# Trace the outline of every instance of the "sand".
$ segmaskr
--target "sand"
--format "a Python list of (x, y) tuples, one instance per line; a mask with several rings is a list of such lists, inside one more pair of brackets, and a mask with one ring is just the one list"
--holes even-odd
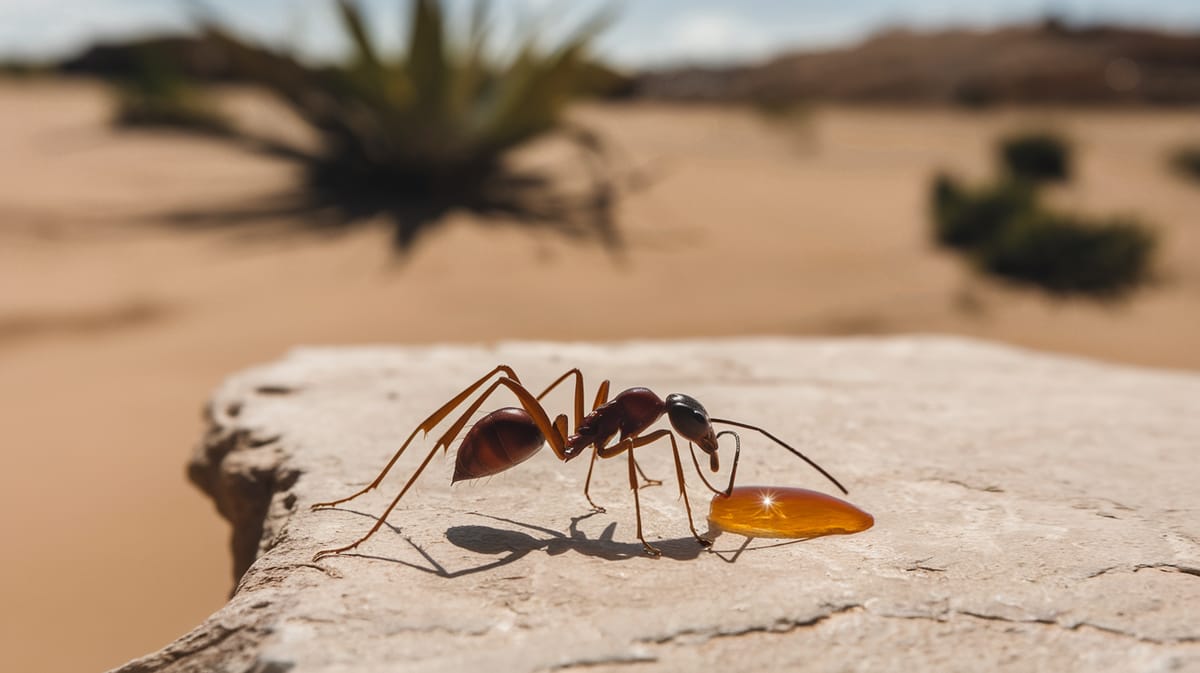
[[(0, 481), (0, 518), (7, 549), (0, 584), (7, 608), (0, 618), (0, 642), (14, 671), (100, 670), (165, 645), (222, 604), (231, 584), (226, 526), (183, 475), (183, 465), (200, 432), (200, 408), (223, 376), (302, 344), (484, 342), (505, 339), (612, 340), (640, 337), (945, 332), (1151, 367), (1200, 368), (1200, 189), (1167, 173), (1163, 155), (1182, 141), (1200, 139), (1200, 117), (1189, 111), (1006, 110), (977, 114), (950, 111), (819, 108), (806, 120), (779, 127), (741, 110), (644, 106), (580, 108), (578, 118), (604, 131), (623, 152), (623, 164), (645, 171), (651, 184), (623, 200), (619, 215), (630, 244), (622, 261), (601, 250), (512, 227), (484, 227), (460, 214), (422, 240), (407, 261), (394, 263), (382, 224), (339, 237), (244, 240), (226, 232), (182, 231), (163, 225), (170, 212), (245, 203), (288, 188), (290, 168), (209, 141), (169, 135), (115, 133), (107, 128), (108, 101), (102, 89), (79, 82), (0, 83), (0, 406), (7, 464)], [(1000, 132), (1050, 122), (1077, 139), (1081, 163), (1077, 183), (1054, 194), (1055, 201), (1089, 213), (1136, 212), (1158, 226), (1164, 238), (1160, 283), (1122, 304), (1064, 303), (976, 278), (959, 260), (930, 245), (924, 205), (929, 176), (942, 167), (980, 178), (990, 173), (990, 144)], [(536, 148), (527, 160), (554, 166), (567, 160), (559, 148)], [(271, 124), (276, 113), (252, 100), (239, 100), (243, 114)]]

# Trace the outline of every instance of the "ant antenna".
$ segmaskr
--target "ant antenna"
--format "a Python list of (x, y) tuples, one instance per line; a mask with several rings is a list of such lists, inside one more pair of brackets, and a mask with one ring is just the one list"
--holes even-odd
[(835, 478), (817, 464), (797, 450), (781, 440), (769, 432), (757, 426), (735, 421), (714, 418), (710, 418), (710, 423), (718, 423), (732, 425), (757, 431), (799, 457), (827, 478), (845, 494), (848, 494), (848, 490)]
[(730, 478), (727, 488), (723, 491), (718, 490), (714, 487), (708, 481), (700, 467), (698, 460), (695, 453), (695, 446), (689, 441), (689, 448), (694, 465), (698, 474), (706, 486), (715, 494), (730, 497), (734, 485), (737, 467), (740, 457), (740, 436), (735, 432), (731, 430), (725, 430), (716, 435), (718, 439), (723, 435), (729, 434), (735, 437), (735, 455), (731, 469)]

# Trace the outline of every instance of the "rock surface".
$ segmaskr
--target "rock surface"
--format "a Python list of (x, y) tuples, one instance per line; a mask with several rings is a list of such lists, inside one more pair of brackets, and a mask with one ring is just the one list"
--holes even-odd
[[(952, 338), (749, 340), (577, 345), (522, 343), (485, 347), (307, 349), (229, 379), (210, 404), (210, 427), (189, 472), (234, 525), (233, 548), (238, 584), (228, 606), (166, 649), (125, 665), (120, 671), (300, 671), (815, 670), (1029, 670), (1200, 671), (1200, 376), (1116, 367)], [(589, 404), (601, 377), (612, 378), (614, 392), (635, 385), (694, 395), (715, 415), (761, 424), (807, 453), (850, 487), (848, 499), (876, 516), (876, 527), (859, 535), (787, 542), (720, 536), (710, 554), (690, 537), (667, 443), (639, 449), (639, 462), (665, 485), (640, 491), (647, 538), (665, 551), (661, 559), (645, 557), (637, 540), (624, 460), (599, 461), (591, 494), (608, 512), (592, 513), (581, 495), (587, 460), (559, 463), (548, 449), (508, 473), (450, 486), (453, 456), (438, 456), (379, 533), (355, 552), (311, 562), (314, 551), (351, 542), (367, 530), (432, 445), (434, 437), (417, 441), (380, 489), (333, 510), (309, 511), (310, 503), (345, 496), (371, 480), (419, 420), (499, 362), (511, 365), (536, 390), (573, 365), (584, 369)], [(739, 482), (833, 488), (800, 460), (752, 433), (744, 433)], [(688, 463), (689, 490), (701, 530), (709, 499)], [(552, 413), (570, 412), (567, 390), (547, 401)], [(510, 395), (499, 393), (484, 409), (513, 405)]]

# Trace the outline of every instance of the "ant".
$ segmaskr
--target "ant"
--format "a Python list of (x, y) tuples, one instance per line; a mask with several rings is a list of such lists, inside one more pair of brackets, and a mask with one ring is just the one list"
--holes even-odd
[[(713, 542), (697, 533), (687, 495), (676, 433), (688, 440), (694, 464), (706, 486), (716, 494), (730, 495), (740, 453), (740, 438), (730, 429), (717, 434), (712, 424), (724, 424), (757, 431), (804, 460), (837, 486), (844, 493), (849, 493), (836, 479), (811, 460), (764, 429), (746, 423), (710, 417), (699, 401), (687, 395), (675, 393), (663, 399), (644, 386), (625, 390), (608, 400), (610, 381), (601, 382), (590, 413), (584, 414), (584, 377), (578, 368), (569, 369), (535, 397), (521, 382), (512, 368), (501, 364), (459, 393), (418, 425), (372, 483), (353, 494), (335, 501), (313, 504), (312, 509), (328, 508), (351, 500), (376, 489), (419, 432), (427, 434), (496, 374), (504, 374), (490, 384), (445, 432), (367, 534), (347, 546), (317, 552), (313, 560), (355, 549), (377, 532), (398, 503), (435, 456), (439, 448), (447, 451), (480, 406), (501, 386), (510, 389), (522, 407), (506, 407), (485, 415), (468, 431), (457, 453), (452, 482), (494, 475), (526, 460), (548, 443), (558, 459), (567, 462), (579, 456), (589, 447), (593, 449), (583, 494), (596, 512), (606, 511), (593, 502), (588, 492), (595, 460), (627, 454), (629, 481), (634, 497), (638, 537), (648, 555), (658, 557), (662, 552), (645, 541), (643, 534), (636, 472), (650, 485), (662, 482), (647, 478), (634, 458), (634, 450), (666, 437), (671, 443), (677, 480), (694, 538), (705, 548)], [(721, 492), (709, 484), (697, 460), (693, 443), (709, 456), (711, 472), (718, 472), (718, 437), (730, 433), (738, 440), (728, 488)], [(560, 414), (552, 421), (540, 402), (547, 394), (574, 375), (574, 433), (569, 430), (566, 414)], [(666, 413), (673, 428), (643, 433)], [(620, 433), (616, 445), (608, 445)]]

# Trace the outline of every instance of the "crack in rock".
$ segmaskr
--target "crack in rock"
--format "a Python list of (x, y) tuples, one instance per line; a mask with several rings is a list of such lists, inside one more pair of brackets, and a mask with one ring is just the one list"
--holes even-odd
[(1109, 573), (1127, 568), (1127, 566), (1115, 565), (1117, 566), (1109, 566), (1098, 570), (1086, 576), (1085, 579), (1092, 579)]
[(734, 630), (715, 628), (706, 629), (688, 628), (661, 636), (639, 639), (638, 642), (660, 645), (683, 641), (704, 643), (715, 639), (736, 637), (757, 633), (786, 634), (801, 628), (811, 627), (838, 615), (863, 607), (859, 602), (834, 606), (826, 605), (831, 610), (806, 619), (799, 620), (780, 618), (770, 624), (756, 625)]
[(979, 486), (954, 479), (937, 478), (936, 480), (959, 486), (966, 489), (971, 490), (989, 493), (1005, 493), (1004, 489), (998, 486), (994, 485)]
[(1153, 569), (1166, 570), (1197, 577), (1200, 577), (1200, 567), (1184, 566), (1176, 564), (1162, 563), (1156, 564), (1138, 565), (1133, 568), (1132, 572), (1137, 572), (1144, 569)]
[(1067, 631), (1077, 631), (1081, 629), (1090, 629), (1144, 643), (1159, 645), (1174, 645), (1200, 642), (1200, 635), (1189, 635), (1176, 638), (1155, 638), (1128, 631), (1086, 621), (1070, 622), (1065, 623), (1055, 618), (1015, 618), (983, 612), (967, 610), (949, 610), (938, 614), (914, 614), (904, 615), (869, 612), (873, 615), (889, 619), (925, 620), (944, 623), (957, 615), (982, 620), (1018, 624), (1031, 624), (1057, 628)]
[(1125, 572), (1136, 573), (1142, 570), (1153, 569), (1200, 577), (1200, 567), (1195, 567), (1169, 563), (1154, 563), (1150, 564), (1120, 565), (1109, 566), (1098, 570), (1086, 576), (1085, 579), (1091, 579), (1115, 572)]
[(1153, 638), (1122, 630), (1085, 621), (1081, 621), (1073, 624), (1063, 624), (1056, 622), (1052, 623), (1071, 632), (1084, 628), (1088, 628), (1105, 633), (1135, 640), (1139, 642), (1158, 645), (1168, 645), (1200, 643), (1200, 635), (1191, 635), (1174, 638)]
[[(1041, 618), (1033, 617), (1026, 619), (1016, 619), (999, 615), (965, 610), (955, 610), (947, 614), (952, 615), (960, 615), (977, 619), (989, 621), (995, 621), (1011, 623), (1052, 625), (1058, 623), (1054, 618)], [(936, 621), (947, 621), (944, 619), (939, 619)]]
[(161, 651), (129, 662), (112, 673), (150, 673), (167, 669), (180, 673), (197, 673), (218, 670), (249, 670), (255, 658), (253, 653), (266, 632), (261, 628), (249, 622), (230, 626), (223, 624), (204, 624)]
[(658, 658), (654, 656), (641, 654), (621, 655), (575, 660), (555, 665), (546, 670), (553, 671), (614, 665), (629, 665), (658, 662)]
[(219, 646), (242, 629), (242, 627), (229, 628), (219, 625), (213, 628), (202, 627), (185, 636), (185, 642), (159, 655), (154, 655), (132, 661), (119, 669), (116, 673), (147, 673), (158, 670), (167, 665)]

